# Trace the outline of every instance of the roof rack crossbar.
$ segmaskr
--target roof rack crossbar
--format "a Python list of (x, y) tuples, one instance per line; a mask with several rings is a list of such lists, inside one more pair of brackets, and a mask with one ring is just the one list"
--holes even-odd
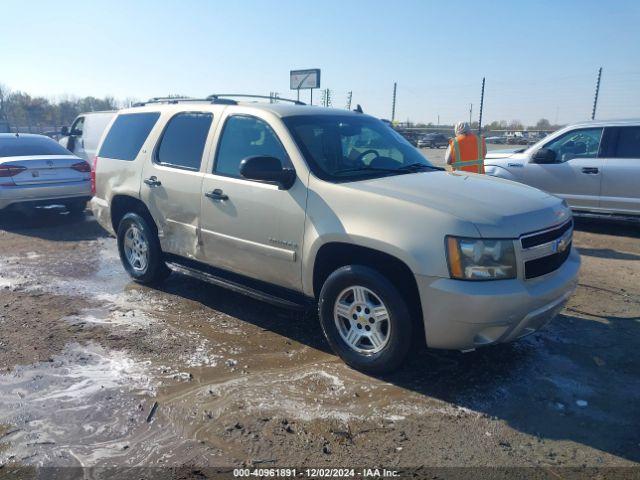
[(180, 97), (154, 97), (146, 101), (138, 102), (132, 104), (133, 107), (144, 106), (147, 104), (163, 103), (172, 104), (177, 104), (183, 102), (211, 102), (210, 98), (202, 98)]
[(271, 101), (277, 101), (290, 102), (299, 105), (306, 105), (305, 103), (298, 100), (284, 98), (277, 96), (256, 95), (244, 94), (212, 94), (205, 98), (177, 97), (153, 97), (146, 101), (138, 102), (131, 105), (134, 107), (140, 107), (149, 104), (157, 104), (161, 103), (168, 104), (176, 104), (184, 102), (202, 102), (222, 104), (237, 104), (237, 102), (227, 97), (251, 98), (268, 99)]
[(293, 103), (297, 105), (306, 105), (305, 103), (298, 100), (285, 98), (277, 96), (258, 95), (244, 94), (212, 94), (207, 97), (208, 101), (209, 100), (215, 101), (222, 97), (252, 98), (267, 99), (274, 101), (278, 101), (289, 102)]

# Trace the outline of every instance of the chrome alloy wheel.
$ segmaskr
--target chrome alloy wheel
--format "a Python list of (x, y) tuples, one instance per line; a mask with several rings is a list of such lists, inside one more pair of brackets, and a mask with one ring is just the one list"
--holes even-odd
[(124, 250), (126, 258), (130, 265), (135, 271), (142, 272), (146, 271), (149, 259), (149, 247), (147, 239), (137, 225), (131, 225), (127, 230), (124, 237)]
[(338, 296), (334, 306), (334, 320), (341, 338), (356, 352), (367, 355), (371, 355), (379, 352), (386, 346), (389, 340), (391, 331), (391, 322), (387, 308), (380, 298), (373, 292), (364, 286), (350, 286), (342, 291)]

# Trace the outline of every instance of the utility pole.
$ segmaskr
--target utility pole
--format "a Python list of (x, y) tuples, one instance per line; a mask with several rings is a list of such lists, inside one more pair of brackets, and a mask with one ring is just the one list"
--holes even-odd
[(440, 126), (440, 116), (438, 113), (437, 118), (437, 126)]
[(332, 102), (331, 101), (331, 92), (329, 88), (323, 90), (322, 97), (322, 105), (325, 107), (330, 107)]
[(353, 91), (349, 91), (347, 95), (347, 101), (346, 108), (347, 110), (351, 110), (352, 96)]
[(394, 82), (393, 92), (392, 103), (392, 111), (391, 120), (392, 124), (394, 123), (395, 119), (396, 103), (397, 83), (398, 82)]
[(596, 111), (598, 99), (601, 80), (602, 71), (602, 67), (600, 67), (598, 73), (597, 81), (594, 100), (591, 118), (593, 121), (595, 118)]
[(482, 82), (481, 96), (480, 103), (479, 119), (478, 126), (478, 135), (481, 135), (482, 131), (482, 124), (483, 104), (484, 99), (485, 81), (485, 77), (483, 77)]
[(469, 112), (469, 125), (471, 125), (472, 119), (473, 105), (471, 102)]

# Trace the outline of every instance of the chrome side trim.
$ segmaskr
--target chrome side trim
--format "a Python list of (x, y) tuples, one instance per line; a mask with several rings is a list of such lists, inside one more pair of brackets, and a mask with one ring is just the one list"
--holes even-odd
[(214, 238), (216, 241), (220, 241), (231, 244), (235, 248), (252, 252), (283, 260), (294, 262), (296, 261), (296, 252), (293, 250), (286, 249), (260, 243), (216, 232), (206, 229), (201, 229), (202, 233)]

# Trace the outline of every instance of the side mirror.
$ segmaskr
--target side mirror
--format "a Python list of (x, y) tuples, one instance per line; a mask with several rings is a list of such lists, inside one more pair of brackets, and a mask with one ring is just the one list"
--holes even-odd
[(544, 148), (540, 148), (542, 149), (537, 150), (533, 156), (533, 162), (539, 164), (549, 164), (556, 163), (556, 153), (552, 150)]
[(241, 176), (247, 179), (273, 183), (277, 184), (282, 189), (289, 189), (294, 184), (296, 177), (294, 169), (283, 168), (281, 161), (275, 157), (265, 156), (251, 156), (242, 160), (240, 164), (240, 172)]
[(69, 134), (69, 127), (67, 126), (63, 126), (62, 128), (61, 126), (60, 135), (63, 136), (68, 136)]

